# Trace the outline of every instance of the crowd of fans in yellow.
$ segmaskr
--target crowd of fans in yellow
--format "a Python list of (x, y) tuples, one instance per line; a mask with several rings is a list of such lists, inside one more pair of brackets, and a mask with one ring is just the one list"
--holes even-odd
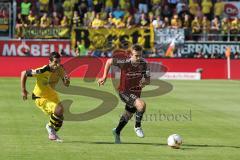
[[(78, 27), (107, 28), (113, 27), (118, 28), (145, 27), (153, 26), (155, 28), (176, 28), (174, 29), (182, 28), (187, 30), (186, 37), (190, 39), (198, 39), (198, 36), (193, 37), (189, 35), (205, 34), (210, 33), (217, 34), (221, 33), (223, 37), (230, 33), (231, 34), (238, 34), (240, 30), (240, 23), (238, 18), (232, 19), (223, 16), (224, 6), (223, 0), (36, 0), (25, 0), (18, 4), (19, 10), (16, 21), (16, 25), (17, 37), (21, 36), (21, 27), (34, 26), (43, 28), (50, 27)], [(33, 10), (34, 5), (39, 6)]]

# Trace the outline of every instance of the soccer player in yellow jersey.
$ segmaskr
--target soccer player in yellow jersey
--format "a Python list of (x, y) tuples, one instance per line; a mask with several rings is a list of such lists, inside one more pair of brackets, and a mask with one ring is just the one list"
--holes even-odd
[(49, 122), (46, 126), (47, 131), (49, 136), (49, 140), (52, 140), (60, 142), (62, 141), (58, 136), (56, 133), (61, 127), (63, 123), (63, 117), (64, 109), (59, 99), (57, 92), (55, 91), (55, 87), (58, 82), (60, 79), (62, 80), (64, 85), (68, 87), (70, 83), (69, 77), (67, 75), (63, 67), (60, 63), (60, 54), (56, 52), (52, 52), (50, 55), (49, 60), (49, 64), (39, 68), (30, 70), (22, 71), (21, 76), (21, 85), (23, 100), (26, 100), (27, 98), (28, 93), (26, 89), (26, 85), (27, 77), (35, 77), (36, 79), (36, 84), (32, 94), (32, 99), (36, 101), (35, 102), (36, 106), (41, 109), (44, 113), (48, 114), (50, 118)]

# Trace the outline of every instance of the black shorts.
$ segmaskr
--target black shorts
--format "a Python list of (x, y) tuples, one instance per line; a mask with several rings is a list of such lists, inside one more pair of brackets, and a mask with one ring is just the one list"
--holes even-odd
[(124, 92), (119, 92), (119, 95), (121, 99), (125, 104), (126, 102), (125, 110), (129, 111), (131, 113), (135, 113), (136, 111), (136, 107), (134, 105), (135, 100), (140, 97), (136, 95), (136, 94)]

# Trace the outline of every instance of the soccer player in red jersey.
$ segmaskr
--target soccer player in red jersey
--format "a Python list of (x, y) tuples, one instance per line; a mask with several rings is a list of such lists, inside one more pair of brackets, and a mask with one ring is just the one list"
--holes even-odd
[(138, 45), (132, 45), (131, 52), (129, 56), (124, 58), (123, 57), (113, 58), (108, 59), (105, 65), (104, 72), (103, 76), (98, 81), (99, 86), (104, 84), (107, 78), (108, 73), (112, 65), (119, 67), (121, 69), (120, 84), (118, 88), (120, 97), (123, 102), (126, 103), (125, 110), (120, 119), (119, 123), (117, 127), (113, 129), (113, 134), (115, 139), (115, 143), (121, 143), (120, 136), (120, 132), (132, 117), (135, 112), (136, 114), (136, 121), (134, 129), (138, 137), (142, 138), (144, 137), (144, 133), (141, 126), (141, 121), (144, 113), (146, 109), (146, 103), (140, 98), (142, 89), (144, 86), (150, 84), (150, 72), (147, 65), (146, 61), (142, 57), (142, 47)]

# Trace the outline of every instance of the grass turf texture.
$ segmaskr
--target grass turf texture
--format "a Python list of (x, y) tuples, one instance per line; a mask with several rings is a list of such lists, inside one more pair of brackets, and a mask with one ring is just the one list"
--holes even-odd
[[(0, 117), (0, 160), (40, 159), (45, 160), (49, 159), (53, 160), (66, 159), (109, 159), (114, 160), (139, 159), (149, 160), (153, 159), (176, 160), (202, 160), (211, 159), (224, 160), (229, 159), (234, 160), (238, 160), (240, 156), (240, 120), (239, 116), (240, 112), (240, 101), (239, 97), (240, 93), (240, 82), (236, 81), (215, 81), (211, 80), (197, 81), (168, 81), (173, 85), (174, 89), (169, 93), (160, 97), (145, 98), (147, 105), (147, 111), (144, 118), (143, 126), (146, 137), (142, 139), (138, 138), (133, 130), (134, 122), (132, 119), (122, 132), (122, 138), (123, 144), (117, 145), (113, 143), (113, 138), (111, 130), (117, 125), (120, 115), (123, 110), (123, 103), (119, 101), (119, 105), (112, 111), (105, 115), (89, 121), (79, 122), (65, 122), (63, 128), (58, 134), (64, 139), (63, 143), (50, 142), (47, 138), (47, 134), (45, 129), (45, 125), (49, 118), (41, 112), (30, 98), (27, 102), (22, 101), (20, 90), (20, 81), (16, 78), (1, 78), (0, 107), (1, 116)], [(100, 100), (79, 96), (61, 95), (61, 99), (71, 98), (74, 102), (70, 112), (77, 113), (89, 111), (102, 102)], [(180, 150), (172, 149), (166, 145), (167, 136), (174, 133), (178, 133), (183, 137), (184, 143)], [(81, 79), (72, 79), (72, 84), (93, 88), (110, 92), (118, 96), (113, 90), (112, 84), (108, 81), (104, 87), (99, 88), (96, 83), (87, 84)], [(34, 79), (29, 79), (27, 86), (29, 93), (32, 91), (34, 84)], [(176, 118), (171, 118), (173, 114)]]

